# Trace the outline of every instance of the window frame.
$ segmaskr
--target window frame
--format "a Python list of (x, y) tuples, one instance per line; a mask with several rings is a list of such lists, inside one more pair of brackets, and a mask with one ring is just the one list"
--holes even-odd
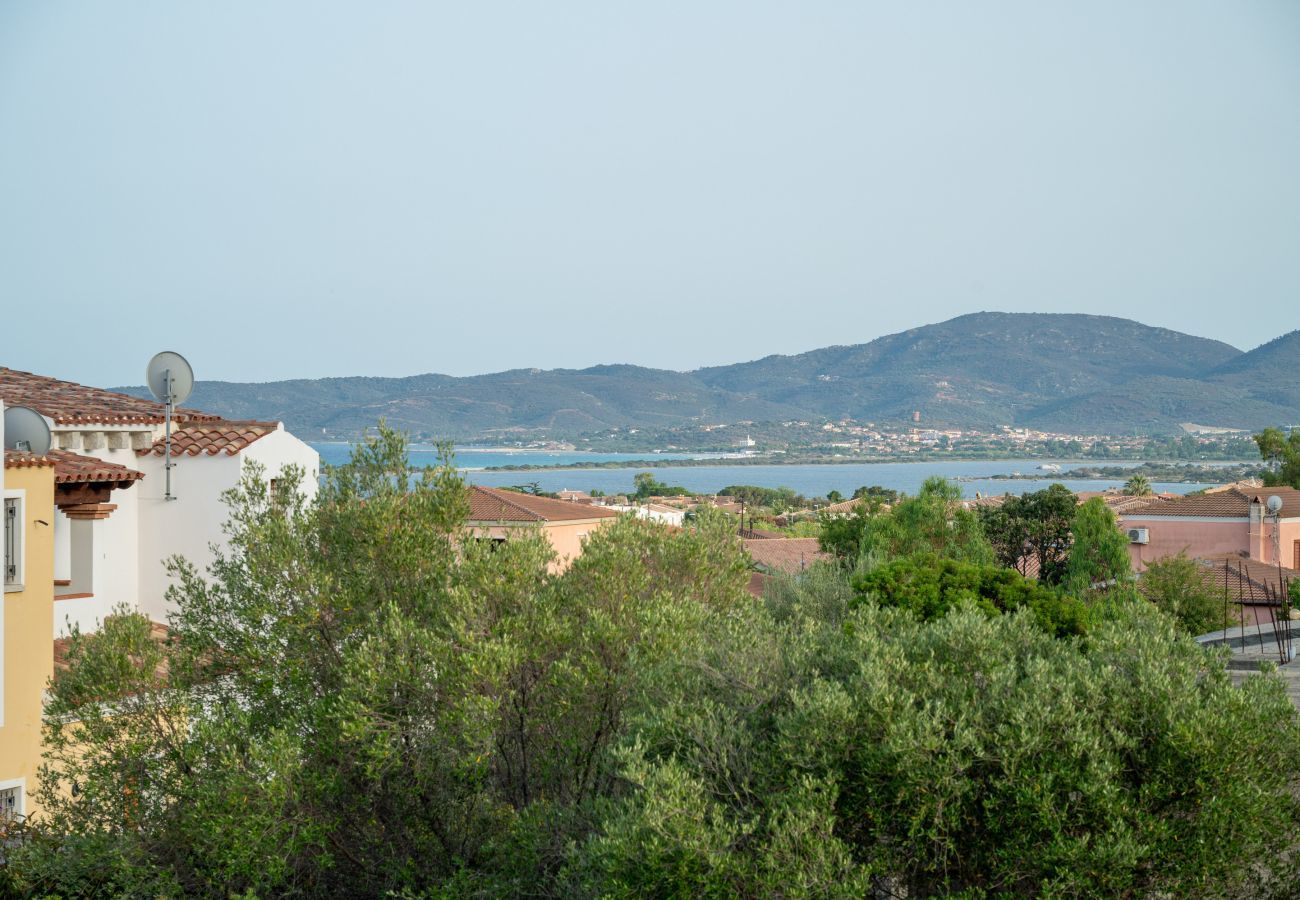
[[(25, 551), (26, 543), (25, 490), (4, 490), (3, 495), (4, 505), (3, 522), (0, 526), (4, 530), (3, 538), (6, 554), (6, 565), (4, 575), (4, 593), (19, 592), (25, 590)], [(9, 553), (12, 537), (14, 575), (11, 579), (9, 572)], [(14, 510), (11, 523), (10, 508)]]
[[(11, 821), (22, 821), (26, 816), (26, 799), (25, 778), (0, 780), (0, 792), (12, 790), (16, 791), (16, 802)], [(0, 808), (0, 822), (5, 821), (6, 816), (4, 810)]]

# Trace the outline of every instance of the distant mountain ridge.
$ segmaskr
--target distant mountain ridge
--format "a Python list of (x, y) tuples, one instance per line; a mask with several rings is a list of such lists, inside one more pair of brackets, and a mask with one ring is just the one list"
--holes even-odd
[[(1087, 315), (980, 312), (859, 343), (680, 373), (628, 365), (602, 365), (580, 370), (523, 369), (464, 378), (433, 374), (396, 378), (347, 377), (260, 383), (200, 382), (187, 404), (233, 418), (279, 419), (304, 438), (352, 438), (381, 418), (415, 435), (466, 438), (578, 435), (612, 428), (677, 426), (703, 422), (851, 419), (902, 424), (919, 411), (925, 424), (982, 427), (1012, 425), (1068, 432), (1173, 432), (1184, 422), (1246, 429), (1300, 421), (1300, 330), (1245, 353), (1225, 343), (1119, 318)], [(144, 394), (144, 388), (123, 388), (127, 393)]]

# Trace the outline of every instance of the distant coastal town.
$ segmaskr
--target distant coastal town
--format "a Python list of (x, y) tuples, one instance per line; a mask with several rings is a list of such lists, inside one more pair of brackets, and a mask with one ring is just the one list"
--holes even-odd
[[(994, 430), (920, 427), (890, 428), (846, 419), (819, 425), (805, 421), (774, 423), (743, 422), (686, 429), (616, 429), (576, 441), (522, 441), (473, 448), (482, 451), (527, 450), (557, 452), (622, 453), (623, 459), (587, 460), (565, 464), (513, 462), (487, 467), (499, 471), (608, 467), (613, 468), (711, 465), (721, 457), (736, 465), (827, 464), (877, 462), (1002, 459), (1048, 459), (1186, 461), (1246, 461), (1258, 458), (1257, 448), (1246, 431), (1186, 425), (1181, 436), (1060, 433), (1007, 426)], [(683, 458), (688, 453), (710, 454), (707, 458)], [(627, 459), (628, 454), (643, 454), (642, 458)]]

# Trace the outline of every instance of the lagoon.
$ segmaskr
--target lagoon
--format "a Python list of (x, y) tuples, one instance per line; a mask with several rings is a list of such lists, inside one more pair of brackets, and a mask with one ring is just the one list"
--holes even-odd
[[(1072, 490), (1100, 490), (1123, 485), (1119, 480), (1070, 479), (1069, 470), (1088, 465), (1137, 466), (1139, 461), (1033, 459), (773, 465), (729, 464), (724, 457), (715, 465), (685, 467), (578, 469), (487, 472), (483, 467), (521, 464), (544, 465), (658, 459), (691, 459), (714, 458), (718, 455), (695, 453), (630, 454), (464, 448), (457, 451), (456, 461), (471, 483), (494, 487), (534, 484), (544, 491), (597, 489), (607, 494), (631, 492), (635, 473), (652, 470), (657, 480), (700, 493), (712, 493), (728, 485), (749, 484), (775, 488), (788, 487), (805, 496), (824, 496), (833, 489), (848, 497), (858, 486), (877, 485), (914, 494), (926, 478), (937, 475), (958, 481), (967, 496), (1035, 491), (1059, 482)], [(1059, 464), (1066, 478), (996, 479), (994, 475), (1034, 474), (1042, 464)], [(336, 464), (347, 460), (348, 446), (341, 444), (313, 444), (326, 463)], [(438, 461), (432, 448), (417, 445), (411, 448), (411, 464), (421, 467)], [(1194, 483), (1154, 483), (1154, 490), (1184, 493), (1207, 486)]]

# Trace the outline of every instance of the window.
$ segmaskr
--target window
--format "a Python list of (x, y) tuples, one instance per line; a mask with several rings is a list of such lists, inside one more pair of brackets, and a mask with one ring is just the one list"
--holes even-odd
[(8, 787), (0, 787), (0, 822), (9, 821), (22, 817), (24, 810), (23, 799), (23, 787), (21, 783), (8, 782)]
[(4, 537), (4, 585), (8, 587), (21, 585), (22, 568), (21, 553), (21, 519), (20, 512), (21, 502), (20, 498), (6, 497), (4, 501), (3, 527)]

